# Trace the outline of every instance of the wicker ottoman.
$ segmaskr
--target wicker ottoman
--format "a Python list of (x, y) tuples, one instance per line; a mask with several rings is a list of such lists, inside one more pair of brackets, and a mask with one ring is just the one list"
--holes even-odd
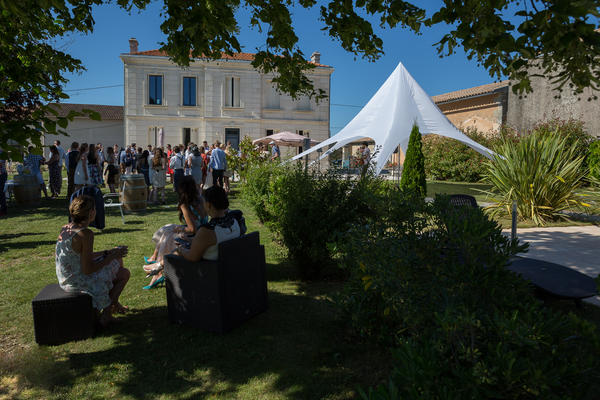
[(92, 306), (92, 298), (87, 294), (66, 292), (57, 284), (49, 284), (32, 301), (35, 337), (37, 343), (43, 345), (54, 345), (76, 340), (81, 340), (93, 336), (95, 332), (96, 314)]

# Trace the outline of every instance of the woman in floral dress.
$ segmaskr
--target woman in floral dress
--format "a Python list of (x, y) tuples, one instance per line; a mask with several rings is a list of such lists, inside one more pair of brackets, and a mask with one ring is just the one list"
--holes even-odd
[(92, 298), (92, 305), (97, 310), (101, 325), (106, 326), (112, 321), (114, 312), (123, 313), (127, 311), (127, 307), (122, 306), (119, 302), (119, 297), (125, 286), (130, 276), (130, 272), (123, 267), (123, 259), (127, 254), (127, 246), (122, 246), (99, 252), (93, 252), (94, 234), (88, 227), (90, 222), (94, 220), (96, 212), (94, 199), (89, 196), (81, 196), (74, 199), (69, 206), (69, 210), (72, 220), (70, 224), (63, 226), (56, 245), (56, 273), (60, 287), (66, 291), (88, 293)]

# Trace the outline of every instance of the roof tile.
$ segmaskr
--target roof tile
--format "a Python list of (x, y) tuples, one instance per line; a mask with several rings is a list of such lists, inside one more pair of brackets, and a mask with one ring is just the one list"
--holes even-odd
[(71, 111), (82, 112), (83, 109), (90, 109), (99, 113), (101, 117), (101, 120), (123, 120), (123, 106), (102, 105), (92, 104), (82, 104), (60, 103), (51, 103), (50, 106), (59, 112), (59, 115), (63, 117), (67, 115)]
[[(246, 53), (242, 52), (238, 53), (234, 53), (230, 55), (223, 52), (221, 58), (221, 59), (228, 60), (253, 61), (254, 59), (255, 53)], [(155, 56), (164, 57), (168, 57), (168, 54), (164, 50), (156, 49), (155, 50), (141, 51), (128, 54), (134, 55)], [(321, 64), (313, 63), (308, 61), (318, 67), (329, 67), (331, 66)]]
[(440, 103), (448, 101), (456, 100), (473, 96), (482, 95), (495, 92), (494, 91), (508, 87), (509, 83), (508, 79), (503, 81), (492, 83), (474, 87), (451, 92), (438, 95), (432, 97), (435, 103)]

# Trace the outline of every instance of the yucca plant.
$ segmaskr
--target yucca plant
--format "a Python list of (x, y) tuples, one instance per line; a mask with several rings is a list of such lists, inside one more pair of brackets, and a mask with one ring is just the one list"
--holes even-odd
[(582, 166), (585, 155), (577, 153), (577, 143), (566, 144), (566, 139), (555, 132), (551, 134), (534, 132), (524, 137), (517, 143), (510, 141), (504, 141), (496, 148), (497, 154), (493, 159), (486, 162), (486, 171), (483, 178), (493, 186), (487, 193), (494, 204), (488, 208), (494, 214), (510, 213), (513, 201), (517, 202), (519, 219), (531, 220), (539, 226), (545, 225), (547, 222), (567, 217), (561, 212), (570, 209), (584, 209), (589, 206), (578, 192), (588, 172)]

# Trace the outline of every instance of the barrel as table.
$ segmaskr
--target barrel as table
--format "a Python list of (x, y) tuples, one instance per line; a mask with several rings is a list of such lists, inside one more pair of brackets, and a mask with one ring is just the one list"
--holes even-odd
[(36, 205), (40, 203), (41, 197), (41, 192), (40, 183), (35, 175), (29, 175), (19, 174), (14, 176), (13, 181), (14, 181), (13, 192), (16, 203), (20, 205)]
[(144, 175), (140, 174), (128, 174), (120, 176), (120, 187), (121, 191), (120, 196), (120, 201), (122, 204), (123, 209), (130, 211), (145, 210), (147, 205), (147, 187), (145, 183)]

